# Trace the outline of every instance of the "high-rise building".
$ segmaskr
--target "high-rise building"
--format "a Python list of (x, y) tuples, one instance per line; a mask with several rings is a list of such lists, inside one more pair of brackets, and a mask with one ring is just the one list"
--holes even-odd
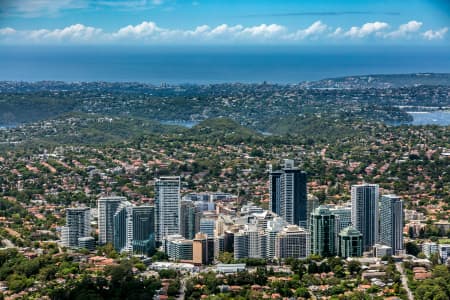
[(103, 197), (98, 200), (98, 218), (99, 240), (99, 244), (114, 243), (114, 236), (113, 223), (114, 215), (122, 201), (126, 201), (126, 197)]
[(310, 232), (296, 225), (289, 225), (280, 232), (277, 235), (275, 247), (275, 256), (277, 259), (296, 258), (302, 259), (307, 258), (310, 254)]
[(380, 203), (380, 230), (379, 243), (392, 247), (393, 253), (397, 255), (402, 253), (404, 248), (403, 245), (403, 200), (399, 197), (395, 195), (382, 195)]
[(281, 171), (270, 171), (269, 176), (269, 208), (270, 210), (278, 215), (280, 215), (281, 211), (280, 204), (281, 206), (281, 180), (283, 172)]
[(308, 219), (307, 212), (307, 174), (294, 166), (294, 160), (285, 159), (283, 170), (270, 172), (269, 176), (270, 180), (270, 209), (285, 219), (288, 223), (303, 226), (303, 227), (307, 226)]
[(362, 240), (362, 234), (357, 230), (350, 226), (341, 230), (339, 234), (339, 247), (338, 251), (339, 256), (344, 258), (353, 257), (358, 257), (362, 256), (363, 251)]
[(203, 217), (200, 220), (200, 226), (199, 231), (208, 235), (208, 238), (214, 238), (215, 224), (215, 220), (211, 218), (207, 218)]
[(133, 253), (144, 254), (151, 254), (155, 248), (155, 238), (154, 221), (155, 215), (154, 210), (154, 206), (143, 205), (145, 206), (136, 206), (132, 208), (133, 230), (132, 247), (133, 245)]
[(128, 201), (124, 201), (120, 203), (113, 217), (113, 244), (115, 249), (119, 252), (123, 252), (132, 253), (133, 248), (132, 246), (133, 228), (132, 209), (133, 205)]
[(319, 199), (315, 195), (309, 194), (307, 196), (307, 224), (306, 228), (310, 228), (311, 213), (313, 213), (316, 208), (319, 207)]
[(328, 207), (324, 206), (319, 206), (311, 215), (311, 224), (310, 228), (311, 236), (311, 253), (319, 255), (325, 257), (336, 256), (337, 236), (337, 220), (336, 216), (331, 213)]
[(187, 239), (193, 239), (196, 233), (200, 231), (200, 219), (201, 213), (192, 201), (185, 200), (181, 201), (180, 216), (180, 234)]
[(179, 234), (180, 230), (180, 177), (162, 177), (155, 180), (155, 219), (156, 241), (161, 242), (165, 236)]
[(343, 229), (348, 227), (352, 225), (352, 209), (351, 205), (346, 205), (344, 206), (335, 206), (330, 208), (330, 212), (335, 215), (336, 215), (337, 219), (338, 227), (338, 232), (339, 232)]
[(360, 185), (353, 185), (351, 188), (352, 212), (352, 224), (354, 228), (361, 232), (363, 236), (363, 247), (365, 251), (370, 250), (374, 244), (378, 242), (379, 222), (379, 213), (378, 209), (379, 193), (379, 186), (376, 184), (362, 184)]
[(195, 236), (194, 240), (193, 238), (193, 263), (202, 265), (209, 264), (212, 260), (213, 257), (209, 257), (210, 252), (208, 248), (209, 245), (208, 240), (208, 236), (204, 233), (198, 233)]
[(114, 246), (117, 251), (122, 252), (141, 254), (150, 254), (154, 250), (155, 246), (154, 219), (154, 206), (133, 206), (128, 200), (121, 203), (114, 216), (114, 221), (113, 225), (114, 229)]
[(79, 247), (79, 238), (88, 237), (90, 236), (91, 227), (90, 222), (90, 208), (66, 208), (66, 225), (62, 229), (62, 244), (67, 247)]

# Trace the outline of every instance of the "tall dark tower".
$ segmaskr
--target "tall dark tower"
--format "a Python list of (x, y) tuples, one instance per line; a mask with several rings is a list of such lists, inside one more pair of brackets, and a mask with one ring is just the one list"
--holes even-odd
[(294, 161), (286, 159), (284, 163), (284, 168), (280, 171), (271, 171), (269, 175), (270, 183), (270, 209), (282, 217), (287, 223), (298, 225), (306, 228), (308, 219), (307, 210), (307, 174), (294, 166)]

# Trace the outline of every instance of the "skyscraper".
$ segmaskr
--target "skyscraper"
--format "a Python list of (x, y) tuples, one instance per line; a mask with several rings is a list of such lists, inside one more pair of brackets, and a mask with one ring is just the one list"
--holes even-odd
[(150, 254), (155, 247), (154, 226), (154, 206), (133, 206), (128, 200), (121, 203), (114, 216), (114, 246), (117, 251), (122, 252), (142, 254)]
[(155, 219), (156, 241), (161, 242), (165, 236), (179, 234), (180, 230), (180, 177), (162, 177), (155, 180)]
[(328, 207), (324, 206), (318, 206), (311, 215), (311, 223), (310, 227), (311, 235), (311, 253), (319, 255), (325, 257), (336, 256), (337, 236), (337, 220), (336, 216), (331, 213)]
[(344, 206), (337, 206), (330, 208), (330, 212), (335, 215), (336, 215), (338, 223), (338, 228), (337, 232), (339, 232), (343, 229), (348, 227), (352, 225), (352, 209), (351, 205), (346, 205)]
[(90, 208), (66, 208), (66, 225), (62, 229), (62, 244), (67, 247), (79, 247), (79, 238), (88, 237), (90, 236)]
[(183, 200), (181, 201), (180, 216), (180, 234), (187, 239), (193, 239), (195, 235), (200, 229), (200, 219), (201, 213), (192, 201)]
[(206, 218), (202, 217), (200, 220), (200, 227), (199, 231), (203, 233), (207, 234), (208, 238), (214, 238), (215, 225), (216, 221), (214, 219), (210, 218)]
[(374, 244), (378, 241), (379, 219), (378, 203), (379, 199), (379, 186), (376, 184), (363, 184), (359, 185), (353, 185), (351, 188), (352, 212), (352, 224), (363, 236), (363, 247), (366, 251), (371, 249)]
[(362, 234), (357, 230), (351, 226), (350, 226), (341, 230), (339, 234), (339, 240), (338, 255), (344, 258), (353, 257), (357, 257), (362, 256), (363, 249), (362, 244)]
[(289, 223), (306, 227), (308, 218), (307, 213), (307, 174), (294, 166), (294, 160), (285, 159), (283, 170), (279, 171), (270, 172), (269, 176), (270, 180), (270, 209), (282, 217)]
[(281, 171), (270, 171), (269, 176), (269, 196), (270, 194), (269, 203), (269, 208), (270, 210), (280, 216), (280, 212), (281, 208), (280, 209), (281, 201), (281, 180), (283, 172)]
[(114, 243), (113, 221), (114, 215), (121, 202), (126, 201), (126, 197), (103, 197), (98, 200), (98, 218), (99, 240), (99, 244)]
[(380, 234), (379, 241), (380, 243), (391, 247), (394, 254), (400, 254), (404, 248), (403, 245), (403, 200), (399, 197), (395, 195), (382, 195), (380, 203)]
[(132, 208), (133, 228), (133, 233), (132, 244), (134, 253), (143, 254), (148, 254), (152, 253), (155, 248), (155, 233), (154, 226), (155, 212), (154, 206), (143, 205), (145, 206), (136, 206)]

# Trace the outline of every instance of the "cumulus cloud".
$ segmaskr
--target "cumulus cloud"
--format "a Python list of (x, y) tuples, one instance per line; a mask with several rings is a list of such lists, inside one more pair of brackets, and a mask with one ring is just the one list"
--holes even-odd
[(422, 34), (425, 39), (430, 40), (438, 40), (443, 39), (447, 32), (448, 32), (448, 29), (449, 28), (445, 27), (435, 31), (431, 30), (428, 30)]
[(398, 29), (389, 33), (387, 33), (384, 37), (393, 38), (409, 37), (411, 33), (415, 33), (415, 32), (419, 31), (423, 24), (422, 22), (417, 22), (419, 21), (412, 20), (405, 24), (400, 25)]
[(316, 37), (319, 35), (324, 33), (328, 28), (328, 26), (320, 21), (317, 21), (312, 24), (307, 28), (299, 30), (287, 37), (297, 40), (314, 37)]
[(334, 28), (319, 20), (306, 27), (292, 31), (279, 24), (261, 24), (253, 26), (222, 24), (214, 27), (204, 24), (191, 29), (176, 29), (161, 27), (154, 22), (148, 21), (133, 25), (128, 25), (111, 32), (106, 32), (102, 29), (81, 24), (70, 25), (64, 28), (55, 29), (19, 30), (8, 27), (0, 29), (0, 43), (14, 43), (18, 44), (35, 43), (47, 44), (68, 42), (89, 44), (116, 43), (195, 43), (209, 42), (219, 44), (236, 42), (245, 43), (271, 42), (282, 43), (297, 43), (303, 41), (325, 41), (332, 37), (335, 41), (356, 40), (363, 40), (369, 37), (380, 39), (392, 38), (397, 40), (406, 39), (415, 39), (438, 40), (443, 39), (448, 31), (447, 27), (437, 30), (429, 30), (421, 33), (422, 22), (413, 20), (401, 25), (396, 29), (390, 32), (388, 23), (378, 21), (348, 28), (338, 27)]
[(378, 22), (366, 23), (360, 27), (354, 26), (349, 29), (344, 35), (352, 38), (363, 38), (374, 34), (376, 35), (390, 27), (389, 26), (389, 24), (384, 22), (382, 22), (376, 21)]

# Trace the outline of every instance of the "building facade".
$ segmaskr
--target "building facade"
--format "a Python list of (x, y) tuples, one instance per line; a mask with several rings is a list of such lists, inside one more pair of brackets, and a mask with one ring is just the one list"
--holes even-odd
[(91, 223), (90, 212), (90, 208), (66, 208), (66, 225), (62, 229), (62, 244), (67, 247), (79, 247), (79, 238), (89, 237), (91, 232), (91, 228), (90, 221)]
[(161, 242), (165, 236), (179, 234), (180, 230), (180, 177), (162, 177), (155, 180), (155, 221), (156, 241)]
[(336, 216), (331, 213), (328, 207), (324, 206), (319, 206), (311, 215), (311, 225), (310, 229), (311, 235), (311, 253), (319, 255), (323, 257), (330, 257), (336, 255), (337, 237), (337, 220)]
[(363, 245), (364, 251), (370, 250), (374, 244), (378, 242), (379, 222), (379, 212), (378, 208), (379, 194), (379, 186), (376, 184), (363, 184), (359, 185), (353, 185), (351, 188), (352, 212), (352, 225), (363, 234)]
[(277, 234), (277, 237), (275, 243), (275, 257), (278, 259), (295, 258), (302, 259), (307, 258), (310, 254), (310, 232), (296, 225), (288, 225), (287, 227), (283, 228), (283, 230)]
[(339, 234), (338, 253), (339, 256), (344, 258), (353, 257), (358, 257), (362, 256), (363, 252), (363, 245), (362, 234), (356, 229), (350, 226), (341, 230)]
[(402, 253), (404, 248), (403, 245), (403, 200), (399, 197), (395, 195), (382, 195), (380, 202), (380, 230), (379, 243), (392, 247), (393, 253), (397, 255)]
[(113, 222), (114, 216), (121, 202), (127, 201), (125, 197), (103, 197), (98, 199), (98, 218), (99, 240), (99, 244), (114, 243), (114, 237)]

